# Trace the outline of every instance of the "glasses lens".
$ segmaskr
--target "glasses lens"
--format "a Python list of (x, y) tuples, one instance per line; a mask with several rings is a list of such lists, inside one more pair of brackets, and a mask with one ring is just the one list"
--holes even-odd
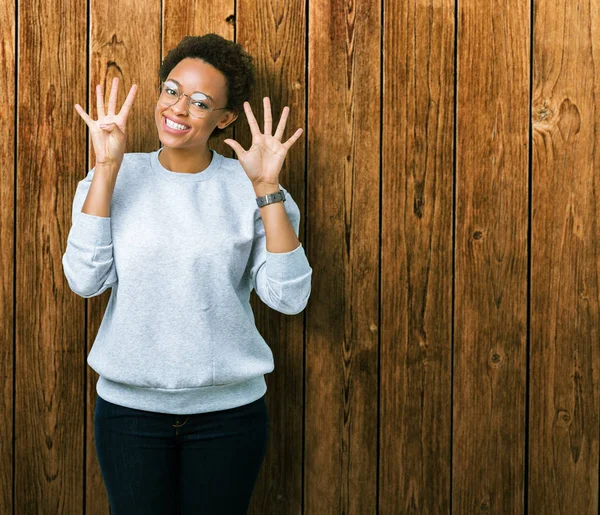
[(206, 115), (210, 111), (212, 106), (209, 98), (205, 95), (201, 93), (193, 93), (189, 102), (189, 112), (191, 116), (198, 117), (202, 117)]
[(180, 95), (177, 86), (173, 83), (167, 82), (162, 84), (161, 91), (159, 98), (160, 102), (167, 106), (175, 104), (179, 98)]
[[(191, 95), (189, 99), (189, 112), (192, 117), (203, 118), (212, 108), (212, 104), (209, 98), (203, 94), (198, 92)], [(168, 81), (162, 84), (159, 100), (163, 105), (168, 106), (175, 104), (179, 99), (181, 94), (177, 85), (178, 84)]]

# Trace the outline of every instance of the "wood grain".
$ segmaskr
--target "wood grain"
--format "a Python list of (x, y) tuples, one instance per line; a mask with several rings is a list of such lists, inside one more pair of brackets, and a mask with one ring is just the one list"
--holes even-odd
[(377, 492), (379, 253), (380, 140), (381, 8), (379, 2), (350, 2), (317, 0), (309, 2), (308, 51), (308, 202), (307, 213), (309, 261), (315, 264), (310, 302), (307, 307), (305, 404), (304, 514), (374, 514)]
[[(128, 136), (126, 152), (149, 152), (158, 148), (157, 128), (154, 119), (154, 111), (157, 99), (158, 73), (161, 56), (161, 21), (160, 0), (142, 3), (122, 0), (111, 2), (92, 0), (90, 4), (90, 37), (89, 100), (88, 111), (94, 119), (98, 119), (95, 86), (100, 83), (104, 92), (104, 102), (107, 107), (113, 77), (119, 77), (119, 85), (116, 111), (120, 110), (132, 84), (138, 85), (135, 99), (127, 120), (127, 132)], [(87, 365), (87, 386), (88, 398), (87, 408), (86, 498), (86, 514), (108, 514), (108, 501), (97, 458), (94, 440), (94, 412), (97, 393), (96, 386), (98, 374)], [(100, 326), (110, 295), (110, 289), (101, 295), (89, 299), (87, 353), (89, 354)], [(89, 154), (88, 171), (95, 165), (93, 146), (89, 139)]]
[(441, 514), (450, 512), (451, 373), (452, 343), (452, 219), (454, 68), (454, 19), (453, 2), (441, 0), (426, 6), (419, 2), (386, 2), (385, 12), (382, 169), (383, 176), (381, 266), (381, 402), (379, 484), (379, 512), (393, 514)]
[[(250, 103), (260, 125), (264, 124), (262, 97), (270, 96), (275, 124), (286, 104), (290, 109), (285, 135), (305, 129), (286, 157), (280, 182), (291, 192), (301, 211), (300, 237), (313, 270), (311, 298), (304, 312), (293, 317), (271, 310), (252, 292), (251, 302), (259, 330), (274, 352), (275, 370), (266, 377), (271, 440), (251, 501), (250, 514), (596, 514), (599, 508), (600, 362), (599, 130), (600, 48), (594, 35), (600, 23), (598, 2), (561, 0), (524, 2), (383, 0), (379, 2), (200, 0), (48, 2), (10, 0), (0, 5), (3, 40), (0, 55), (1, 117), (0, 166), (0, 361), (3, 383), (0, 417), (0, 513), (110, 513), (95, 450), (93, 423), (97, 375), (86, 363), (111, 292), (84, 301), (70, 290), (62, 269), (76, 185), (95, 164), (94, 150), (73, 104), (79, 103), (96, 119), (95, 84), (103, 85), (107, 102), (112, 77), (120, 77), (119, 107), (134, 82), (139, 88), (129, 119), (128, 152), (149, 152), (160, 147), (154, 116), (161, 58), (185, 36), (214, 32), (241, 44), (255, 59), (259, 77)], [(223, 139), (232, 138), (248, 149), (251, 137), (244, 112), (240, 122), (209, 144), (221, 154), (237, 158)]]
[(600, 47), (596, 33), (600, 20), (600, 13), (597, 3), (588, 1), (573, 3), (563, 0), (537, 2), (535, 11), (534, 78), (532, 114), (534, 132), (532, 218), (530, 439), (529, 496), (528, 509), (531, 514), (598, 514), (599, 416), (599, 303), (600, 227), (598, 223), (600, 180), (600, 158), (598, 154), (600, 115), (598, 107)]
[[(173, 48), (187, 35), (200, 36), (210, 33), (215, 33), (231, 41), (235, 41), (235, 34), (236, 20), (234, 14), (236, 10), (235, 0), (217, 0), (209, 2), (198, 0), (163, 0), (164, 20), (162, 32), (162, 60), (166, 56), (169, 50)], [(209, 147), (214, 149), (222, 155), (235, 158), (235, 153), (229, 145), (223, 143), (223, 139), (235, 139), (235, 128), (230, 126), (226, 130), (226, 132), (209, 140)], [(235, 125), (242, 125), (238, 120)], [(243, 112), (240, 117), (245, 118)]]
[(0, 132), (3, 136), (0, 140), (0, 272), (0, 360), (0, 374), (4, 381), (0, 398), (0, 513), (13, 513), (13, 444), (14, 439), (13, 424), (14, 407), (13, 368), (15, 360), (13, 336), (15, 328), (15, 312), (13, 307), (15, 298), (14, 284), (15, 260), (14, 232), (15, 222), (15, 174), (16, 156), (14, 151), (17, 138), (15, 126), (17, 112), (16, 67), (16, 55), (17, 35), (15, 2), (11, 0), (0, 3), (0, 25), (4, 28), (0, 59), (0, 91), (5, 92), (0, 97)]
[[(310, 248), (304, 236), (306, 221), (305, 136), (307, 129), (305, 114), (306, 79), (305, 74), (306, 19), (304, 2), (297, 0), (283, 2), (239, 0), (236, 6), (236, 40), (253, 57), (257, 72), (257, 81), (250, 103), (260, 127), (264, 131), (263, 97), (270, 97), (274, 131), (286, 105), (290, 108), (282, 141), (287, 140), (301, 126), (305, 131), (288, 152), (278, 181), (289, 191), (300, 210), (299, 238), (310, 261)], [(253, 291), (251, 301), (257, 327), (273, 351), (275, 370), (266, 376), (267, 390), (266, 396), (270, 420), (270, 436), (266, 458), (260, 472), (253, 496), (250, 512), (257, 515), (271, 513), (302, 514), (303, 430), (303, 393), (304, 373), (303, 352), (304, 348), (303, 331), (306, 311), (290, 317), (268, 308)], [(251, 147), (252, 138), (246, 116), (242, 113), (240, 122), (235, 128), (235, 138), (245, 150)]]
[(85, 131), (70, 100), (85, 98), (86, 46), (86, 4), (59, 0), (52, 4), (35, 0), (23, 0), (18, 3), (18, 131), (16, 183), (15, 369), (14, 414), (14, 513), (78, 513), (83, 505), (84, 405), (85, 398), (84, 379), (85, 354), (84, 331), (85, 303), (71, 292), (64, 277), (61, 261), (70, 227), (74, 188), (85, 169)]
[(455, 296), (453, 437), (453, 493), (452, 510), (457, 513), (518, 514), (524, 511), (524, 467), (526, 390), (528, 178), (530, 4), (514, 1), (501, 4), (480, 0), (468, 3), (458, 3), (456, 197)]

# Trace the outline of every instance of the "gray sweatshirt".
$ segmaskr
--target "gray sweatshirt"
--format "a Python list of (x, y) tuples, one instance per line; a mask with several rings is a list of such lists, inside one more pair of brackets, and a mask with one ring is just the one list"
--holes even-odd
[[(109, 402), (136, 409), (173, 414), (189, 414), (227, 409), (247, 404), (261, 397), (267, 391), (264, 375), (274, 370), (273, 353), (257, 329), (249, 299), (253, 288), (264, 303), (276, 311), (290, 315), (302, 312), (310, 296), (312, 271), (302, 245), (289, 252), (275, 253), (267, 251), (265, 231), (253, 186), (237, 159), (227, 158), (212, 150), (212, 163), (202, 172), (191, 174), (168, 171), (158, 160), (159, 149), (150, 153), (125, 153), (115, 185), (109, 218), (81, 213), (96, 168), (78, 183), (73, 204), (72, 223), (62, 261), (64, 272), (71, 290), (83, 298), (95, 297), (111, 287), (111, 295), (87, 362), (100, 376), (96, 386), (97, 394)], [(297, 236), (299, 232), (300, 213), (297, 205), (286, 189), (280, 185), (286, 196), (284, 207)]]

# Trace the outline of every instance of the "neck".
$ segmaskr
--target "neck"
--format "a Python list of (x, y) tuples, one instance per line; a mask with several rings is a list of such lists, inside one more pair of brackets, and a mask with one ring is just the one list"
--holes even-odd
[(212, 153), (208, 147), (204, 147), (200, 152), (197, 148), (181, 148), (163, 147), (158, 157), (161, 164), (167, 169), (173, 172), (186, 173), (198, 173), (204, 171), (210, 164), (212, 160)]

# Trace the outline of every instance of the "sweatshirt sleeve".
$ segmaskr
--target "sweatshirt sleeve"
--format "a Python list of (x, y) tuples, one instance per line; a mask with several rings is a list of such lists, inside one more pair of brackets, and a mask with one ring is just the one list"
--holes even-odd
[(95, 169), (94, 167), (78, 184), (73, 203), (72, 214), (72, 225), (68, 236), (66, 249), (62, 258), (63, 270), (70, 288), (73, 292), (82, 297), (87, 298), (97, 296), (116, 284), (118, 280), (113, 258), (113, 248), (110, 221), (110, 217), (103, 217), (82, 213), (81, 210), (90, 187)]
[[(263, 302), (273, 309), (284, 314), (292, 315), (300, 313), (306, 307), (311, 290), (312, 269), (308, 261), (302, 244), (292, 251), (280, 253), (269, 252), (266, 248), (266, 236), (262, 217), (259, 216), (255, 221), (255, 235), (250, 260), (250, 275), (254, 289)], [(287, 190), (280, 185), (285, 194), (284, 206), (297, 237), (299, 233), (300, 213), (299, 208)]]

